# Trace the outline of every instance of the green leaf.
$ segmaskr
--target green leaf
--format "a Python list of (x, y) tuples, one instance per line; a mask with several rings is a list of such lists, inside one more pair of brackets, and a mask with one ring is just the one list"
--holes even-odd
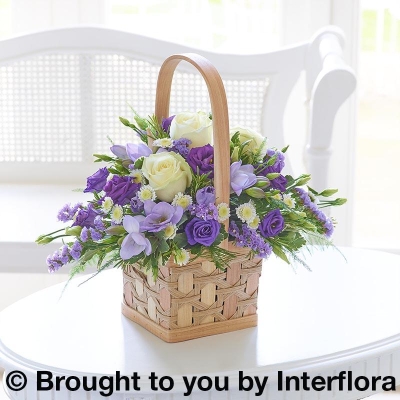
[(286, 255), (278, 246), (274, 245), (272, 245), (272, 247), (274, 254), (280, 258), (288, 264), (290, 264), (290, 263)]
[(178, 233), (174, 238), (173, 241), (176, 245), (179, 248), (183, 248), (188, 245), (186, 234), (182, 233)]
[(95, 162), (103, 161), (108, 162), (115, 160), (111, 157), (106, 155), (100, 154), (94, 154), (92, 155), (98, 159), (99, 160), (95, 160)]
[(287, 149), (288, 151), (289, 145), (288, 145), (286, 146), (283, 148), (282, 148), (281, 152), (284, 153), (286, 153)]
[(140, 157), (135, 161), (134, 166), (135, 169), (140, 169), (142, 168), (145, 157)]

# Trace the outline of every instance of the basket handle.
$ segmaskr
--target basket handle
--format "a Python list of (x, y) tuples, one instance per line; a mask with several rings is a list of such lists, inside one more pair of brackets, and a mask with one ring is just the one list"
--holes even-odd
[[(193, 53), (186, 53), (173, 55), (166, 59), (162, 65), (158, 76), (155, 107), (155, 115), (160, 122), (164, 118), (169, 117), (169, 108), (172, 80), (174, 72), (178, 64), (183, 60), (188, 62), (194, 66), (202, 75), (207, 85), (211, 104), (213, 127), (214, 155), (214, 184), (217, 203), (225, 202), (229, 205), (230, 191), (230, 142), (228, 112), (227, 100), (225, 91), (222, 80), (218, 72), (208, 59)], [(227, 231), (229, 223), (227, 219), (224, 224)]]

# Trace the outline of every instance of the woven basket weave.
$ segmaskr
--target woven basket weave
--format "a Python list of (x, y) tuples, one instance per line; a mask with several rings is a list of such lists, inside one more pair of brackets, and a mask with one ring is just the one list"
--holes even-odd
[[(218, 270), (213, 263), (203, 258), (196, 258), (187, 265), (182, 267), (171, 262), (159, 268), (159, 276), (155, 282), (135, 264), (124, 269), (124, 295), (122, 307), (123, 314), (167, 342), (177, 342), (257, 326), (257, 305), (258, 283), (261, 270), (261, 259), (249, 260), (247, 256), (248, 250), (235, 247), (226, 240), (219, 245), (238, 254), (225, 271)], [(209, 92), (213, 118), (214, 154), (214, 184), (217, 201), (229, 204), (230, 188), (230, 162), (228, 109), (224, 87), (218, 72), (208, 60), (196, 54), (182, 54), (169, 57), (160, 68), (157, 86), (155, 114), (159, 121), (169, 116), (169, 103), (173, 74), (180, 61), (184, 60), (195, 66), (205, 79)], [(224, 224), (227, 231), (229, 220)]]

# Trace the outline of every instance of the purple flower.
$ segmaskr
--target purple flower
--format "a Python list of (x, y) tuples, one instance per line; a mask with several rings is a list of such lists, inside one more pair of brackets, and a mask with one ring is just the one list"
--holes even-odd
[(209, 220), (211, 219), (218, 220), (218, 209), (216, 205), (212, 203), (208, 203), (210, 204), (200, 204), (192, 205), (188, 208), (192, 216), (193, 215), (194, 215), (198, 218), (205, 220)]
[(140, 223), (145, 218), (142, 216), (135, 216), (135, 217), (127, 215), (123, 220), (123, 225), (128, 234), (124, 239), (121, 245), (120, 253), (120, 257), (124, 260), (130, 259), (130, 258), (143, 252), (144, 251), (146, 255), (150, 255), (152, 250), (150, 241), (145, 237), (143, 233), (140, 233)]
[(215, 188), (211, 186), (208, 186), (198, 190), (196, 194), (196, 202), (199, 204), (205, 204), (207, 205), (211, 203), (215, 203), (216, 198), (215, 193)]
[(143, 157), (148, 157), (151, 153), (152, 155), (152, 150), (146, 145), (142, 143), (134, 144), (129, 142), (126, 146), (126, 150), (129, 158), (133, 161), (136, 161), (138, 158)]
[(126, 150), (126, 146), (118, 145), (112, 145), (110, 149), (113, 154), (117, 157), (123, 160), (125, 160), (129, 159), (129, 157)]
[(71, 248), (70, 247), (70, 251), (69, 251), (72, 258), (76, 260), (80, 258), (82, 249), (82, 247), (79, 241), (75, 241)]
[(181, 138), (173, 141), (173, 146), (167, 150), (172, 151), (179, 154), (186, 159), (190, 150), (189, 147), (191, 143), (191, 140), (186, 138)]
[(254, 185), (257, 181), (257, 177), (254, 173), (254, 167), (248, 164), (242, 166), (242, 162), (241, 160), (231, 164), (230, 171), (231, 187), (233, 191), (239, 196), (243, 190)]
[(175, 207), (166, 202), (155, 203), (155, 202), (149, 200), (144, 203), (144, 209), (146, 214), (146, 218), (141, 222), (141, 231), (158, 232), (166, 228), (166, 226), (170, 224), (175, 225), (179, 222), (182, 216), (183, 212), (183, 208), (179, 206)]
[(97, 241), (101, 240), (103, 235), (102, 234), (102, 233), (92, 228), (88, 228), (90, 229), (90, 234), (93, 241)]
[(204, 174), (208, 174), (208, 177), (213, 178), (214, 174), (214, 148), (209, 144), (201, 147), (195, 147), (190, 150), (187, 156), (186, 160), (196, 175), (197, 174), (203, 175)]
[(58, 220), (62, 222), (66, 222), (73, 219), (77, 211), (82, 207), (82, 203), (78, 203), (73, 206), (73, 207), (69, 204), (65, 204), (62, 209), (60, 209), (57, 215)]
[(144, 207), (144, 205), (142, 201), (137, 198), (137, 196), (134, 196), (130, 201), (130, 203), (131, 209), (133, 213), (140, 213), (143, 211)]
[(87, 179), (87, 186), (85, 190), (84, 191), (85, 193), (90, 192), (98, 192), (102, 191), (107, 181), (107, 178), (109, 174), (109, 172), (106, 167), (100, 169), (95, 173), (89, 177)]
[(80, 238), (82, 242), (86, 242), (88, 240), (88, 236), (89, 232), (88, 228), (84, 227), (83, 228), (81, 232), (80, 237)]
[(280, 176), (274, 179), (270, 180), (271, 186), (272, 188), (280, 190), (282, 192), (286, 191), (286, 189), (287, 179), (282, 175), (280, 175)]
[(89, 204), (85, 210), (85, 208), (81, 208), (78, 212), (76, 216), (75, 220), (72, 226), (80, 226), (89, 228), (91, 227), (95, 227), (94, 221), (98, 214), (91, 204)]
[(163, 130), (168, 133), (170, 128), (171, 123), (175, 115), (173, 115), (168, 118), (164, 118), (162, 119), (162, 123), (161, 125)]
[(121, 176), (115, 175), (112, 179), (107, 182), (104, 188), (105, 194), (113, 200), (114, 204), (123, 205), (127, 204), (137, 191), (140, 185), (132, 182), (132, 178), (128, 176)]
[(100, 215), (99, 214), (96, 218), (95, 216), (94, 224), (96, 229), (100, 231), (104, 231), (105, 230), (105, 226)]
[(266, 162), (274, 156), (277, 156), (276, 160), (274, 164), (270, 166), (266, 166), (265, 168), (260, 171), (258, 171), (258, 174), (265, 176), (269, 173), (280, 173), (284, 167), (285, 165), (285, 158), (283, 153), (272, 149), (268, 149), (267, 154), (264, 159), (264, 162)]
[(211, 246), (219, 234), (220, 230), (220, 224), (216, 221), (212, 219), (210, 220), (206, 220), (200, 219), (196, 217), (191, 220), (185, 227), (185, 231), (188, 241), (189, 245), (194, 245), (198, 243), (207, 246)]
[(267, 215), (265, 215), (260, 224), (259, 229), (261, 233), (264, 237), (273, 237), (279, 234), (283, 230), (285, 225), (283, 217), (279, 209), (270, 211)]

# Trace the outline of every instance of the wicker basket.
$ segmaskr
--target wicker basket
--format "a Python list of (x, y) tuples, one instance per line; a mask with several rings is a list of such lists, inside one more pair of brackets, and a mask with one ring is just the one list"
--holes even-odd
[[(234, 247), (225, 240), (220, 246), (238, 253), (238, 257), (231, 263), (225, 272), (217, 269), (213, 263), (199, 257), (182, 268), (171, 262), (159, 269), (159, 276), (155, 282), (135, 265), (130, 266), (124, 270), (124, 295), (122, 307), (123, 314), (167, 342), (177, 342), (257, 326), (257, 305), (258, 283), (261, 270), (261, 259), (248, 259), (246, 250)], [(230, 188), (230, 167), (228, 107), (224, 87), (218, 72), (208, 60), (196, 54), (172, 55), (165, 61), (160, 69), (157, 86), (155, 114), (159, 120), (169, 116), (169, 104), (172, 80), (175, 69), (181, 60), (185, 60), (197, 68), (205, 80), (209, 92), (213, 118), (214, 152), (214, 183), (217, 201), (229, 204)]]

